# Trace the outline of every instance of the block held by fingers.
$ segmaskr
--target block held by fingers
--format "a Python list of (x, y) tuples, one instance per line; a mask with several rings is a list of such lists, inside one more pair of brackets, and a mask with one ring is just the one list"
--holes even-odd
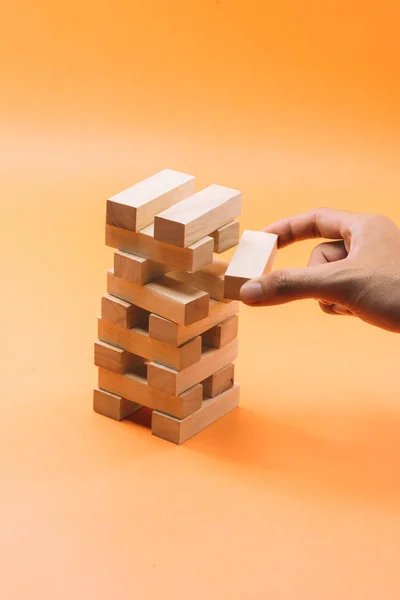
[(230, 299), (240, 299), (240, 290), (243, 285), (249, 281), (271, 271), (273, 265), (276, 257), (278, 236), (274, 234), (256, 231), (245, 230), (240, 240), (239, 244), (227, 269), (225, 274), (224, 293), (224, 297)]

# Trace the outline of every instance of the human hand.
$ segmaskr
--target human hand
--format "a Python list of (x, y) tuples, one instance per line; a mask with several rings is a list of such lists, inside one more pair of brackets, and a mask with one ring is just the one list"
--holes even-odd
[(278, 235), (278, 247), (282, 248), (298, 241), (314, 238), (326, 238), (334, 241), (322, 243), (314, 248), (307, 268), (278, 270), (248, 282), (241, 288), (241, 298), (244, 303), (254, 306), (270, 306), (310, 298), (318, 300), (322, 310), (329, 314), (355, 316), (368, 323), (387, 330), (400, 333), (400, 229), (386, 216), (342, 211), (324, 208), (311, 211), (272, 224), (263, 230)]

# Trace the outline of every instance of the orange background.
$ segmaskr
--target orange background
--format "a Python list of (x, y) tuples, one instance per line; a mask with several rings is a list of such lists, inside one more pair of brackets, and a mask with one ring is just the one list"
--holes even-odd
[[(79, 1), (17, 0), (3, 5), (0, 26), (0, 100), (2, 291), (2, 385), (0, 429), (0, 591), (3, 599), (152, 599), (179, 598), (227, 600), (397, 600), (400, 595), (400, 422), (399, 337), (348, 318), (325, 316), (313, 301), (261, 310), (242, 307), (237, 378), (243, 387), (240, 408), (179, 448), (153, 437), (145, 427), (129, 422), (119, 424), (92, 413), (91, 404), (96, 375), (93, 364), (93, 344), (106, 271), (112, 264), (112, 251), (104, 247), (105, 198), (166, 166), (198, 175), (198, 186), (214, 182), (241, 189), (245, 195), (241, 227), (260, 228), (273, 220), (320, 205), (384, 212), (400, 223), (400, 157), (399, 11), (397, 2), (206, 0)], [(278, 266), (305, 265), (312, 242), (281, 251)]]

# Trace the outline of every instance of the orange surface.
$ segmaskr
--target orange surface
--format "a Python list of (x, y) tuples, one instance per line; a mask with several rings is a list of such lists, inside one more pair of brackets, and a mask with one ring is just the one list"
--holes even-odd
[[(201, 186), (214, 182), (244, 190), (243, 228), (260, 228), (275, 219), (319, 205), (385, 212), (400, 223), (400, 161), (399, 10), (397, 2), (214, 0), (79, 1), (17, 0), (3, 5), (0, 27), (0, 100), (2, 291), (2, 381), (0, 435), (0, 588), (4, 600), (158, 599), (272, 600), (397, 600), (400, 596), (400, 408), (399, 337), (347, 318), (325, 316), (312, 301), (258, 311), (243, 307), (240, 323), (240, 354), (236, 375), (242, 386), (241, 408), (179, 448), (152, 437), (146, 427), (133, 423), (118, 424), (91, 412), (91, 395), (96, 379), (92, 350), (106, 270), (112, 265), (112, 250), (104, 248), (105, 199), (110, 195), (165, 166), (195, 173)], [(311, 242), (280, 252), (278, 265), (298, 266), (306, 263)]]

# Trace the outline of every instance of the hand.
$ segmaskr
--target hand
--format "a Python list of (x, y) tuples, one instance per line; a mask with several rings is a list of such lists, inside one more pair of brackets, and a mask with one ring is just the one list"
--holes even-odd
[(389, 218), (378, 215), (360, 214), (330, 209), (318, 209), (271, 224), (263, 231), (278, 234), (278, 247), (282, 248), (297, 241), (314, 238), (336, 240), (319, 244), (312, 253), (307, 268), (279, 270), (247, 282), (241, 289), (241, 299), (247, 304), (254, 306), (270, 306), (308, 298), (317, 299), (322, 310), (328, 314), (349, 315), (357, 317), (370, 324), (394, 332), (400, 332), (400, 230)]

